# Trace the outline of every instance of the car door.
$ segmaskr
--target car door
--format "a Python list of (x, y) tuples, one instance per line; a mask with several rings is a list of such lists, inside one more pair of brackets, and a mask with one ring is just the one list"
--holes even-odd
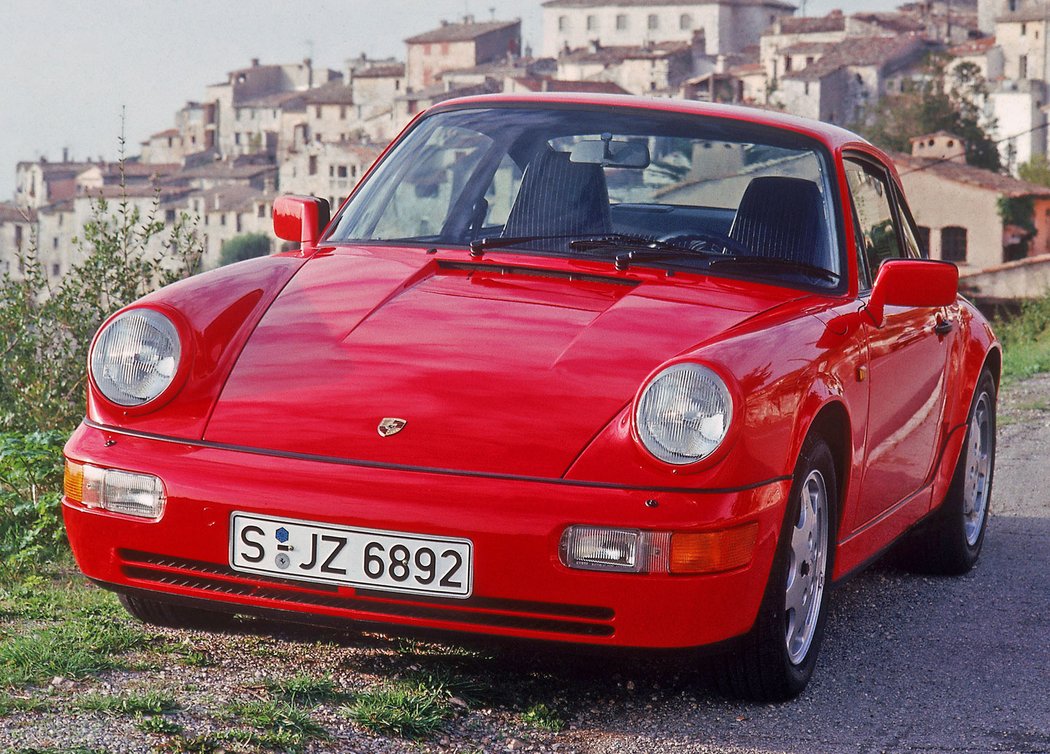
[[(859, 528), (923, 490), (931, 474), (940, 441), (940, 425), (947, 394), (946, 367), (950, 347), (951, 323), (944, 307), (886, 306), (884, 323), (876, 324), (870, 317), (863, 320), (869, 351), (869, 409), (865, 464), (859, 499), (852, 528)], [(910, 216), (884, 166), (872, 159), (861, 155), (847, 158), (844, 163), (856, 225), (863, 301), (870, 299), (870, 287), (883, 260), (922, 257)]]

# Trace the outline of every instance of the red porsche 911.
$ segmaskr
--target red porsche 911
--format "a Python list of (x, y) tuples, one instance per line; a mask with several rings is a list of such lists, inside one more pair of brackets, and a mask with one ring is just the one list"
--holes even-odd
[(497, 95), (447, 101), (419, 115), (378, 160), (331, 221), (326, 201), (290, 195), (274, 203), (274, 229), (296, 249), (211, 271), (159, 290), (111, 316), (90, 346), (87, 416), (68, 443), (63, 509), (71, 543), (81, 569), (145, 622), (214, 627), (234, 613), (489, 635), (617, 647), (714, 649), (713, 671), (727, 691), (758, 700), (788, 699), (802, 691), (814, 671), (831, 586), (907, 536), (916, 567), (959, 574), (973, 566), (984, 540), (993, 474), (1000, 347), (986, 320), (959, 293), (956, 267), (927, 259), (893, 166), (885, 155), (849, 131), (759, 110), (633, 97)]

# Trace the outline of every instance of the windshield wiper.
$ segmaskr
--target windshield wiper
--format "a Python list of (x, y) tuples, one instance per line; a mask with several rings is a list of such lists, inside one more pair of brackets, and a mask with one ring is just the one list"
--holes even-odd
[(712, 257), (709, 262), (709, 266), (725, 266), (732, 265), (754, 267), (764, 267), (772, 270), (797, 272), (832, 282), (836, 282), (841, 278), (840, 274), (819, 266), (783, 258), (746, 255), (721, 255)]
[(552, 234), (548, 235), (533, 235), (509, 237), (493, 236), (472, 240), (469, 245), (471, 256), (480, 256), (484, 250), (508, 247), (523, 243), (547, 240), (555, 240), (567, 238), (577, 238), (582, 234)]
[(625, 253), (617, 254), (614, 259), (615, 268), (622, 271), (628, 269), (631, 263), (636, 260), (657, 261), (676, 258), (683, 255), (694, 255), (709, 256), (712, 252), (688, 245), (628, 234), (613, 234), (589, 239), (581, 239), (570, 242), (570, 248), (575, 250), (616, 249), (631, 249)]

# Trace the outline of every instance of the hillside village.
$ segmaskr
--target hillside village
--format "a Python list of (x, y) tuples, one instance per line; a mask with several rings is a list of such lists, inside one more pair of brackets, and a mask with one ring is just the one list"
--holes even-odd
[[(930, 256), (959, 264), (967, 290), (990, 301), (1038, 295), (1050, 288), (1050, 189), (1016, 179), (1017, 165), (1047, 153), (1050, 67), (1050, 18), (1045, 0), (931, 0), (904, 5), (894, 12), (833, 13), (809, 18), (786, 0), (548, 0), (542, 3), (542, 42), (538, 51), (522, 47), (521, 20), (461, 18), (405, 39), (404, 59), (373, 59), (366, 53), (347, 59), (340, 70), (316, 67), (310, 58), (289, 64), (250, 60), (175, 113), (172, 127), (156, 132), (123, 162), (62, 159), (18, 163), (14, 198), (0, 204), (0, 271), (18, 276), (19, 256), (34, 239), (48, 276), (58, 279), (76, 262), (74, 241), (98, 198), (122, 197), (170, 222), (185, 212), (196, 219), (205, 246), (203, 266), (217, 266), (223, 245), (242, 233), (270, 233), (271, 204), (278, 193), (313, 194), (339, 205), (385, 145), (420, 109), (456, 96), (498, 92), (600, 92), (714, 101), (777, 109), (846, 126), (854, 125), (876, 109), (878, 102), (928, 75), (927, 57), (934, 52), (947, 56), (949, 68), (968, 63), (988, 84), (981, 104), (1007, 172), (995, 173), (966, 165), (961, 138), (951, 133), (913, 134), (911, 154), (894, 155)], [(1034, 213), (1025, 227), (1001, 218), (1003, 200), (1029, 203)]]

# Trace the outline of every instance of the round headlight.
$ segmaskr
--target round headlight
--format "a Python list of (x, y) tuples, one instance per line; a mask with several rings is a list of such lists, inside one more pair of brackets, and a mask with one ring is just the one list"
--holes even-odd
[(732, 417), (732, 398), (724, 381), (710, 368), (695, 363), (679, 363), (666, 368), (646, 386), (637, 404), (636, 424), (639, 437), (645, 448), (655, 457), (669, 464), (682, 465), (696, 462), (710, 455), (720, 444), (727, 434)]
[(122, 406), (139, 406), (156, 398), (172, 383), (177, 372), (181, 353), (181, 346), (177, 329), (170, 319), (160, 312), (150, 309), (138, 308), (124, 312), (109, 322), (97, 336), (90, 358), (91, 375), (96, 386), (109, 401)]

